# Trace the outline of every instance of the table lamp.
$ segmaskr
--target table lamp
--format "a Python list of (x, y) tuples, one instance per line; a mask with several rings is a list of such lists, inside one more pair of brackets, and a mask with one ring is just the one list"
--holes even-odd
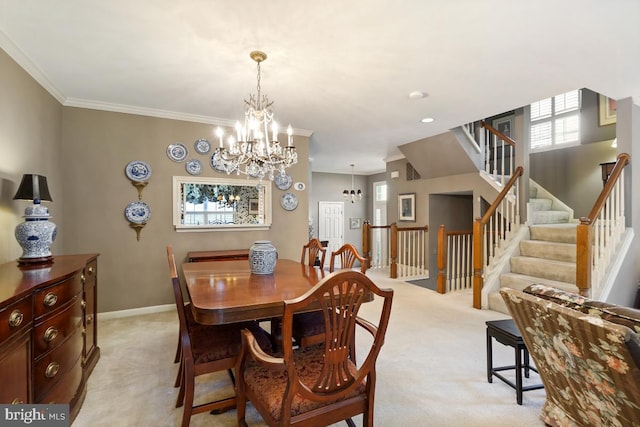
[(19, 264), (38, 264), (51, 262), (53, 258), (50, 248), (56, 236), (56, 225), (49, 221), (49, 209), (41, 205), (41, 201), (52, 201), (45, 176), (32, 174), (24, 174), (19, 187), (13, 199), (18, 200), (32, 200), (33, 204), (25, 209), (25, 221), (18, 225), (15, 230), (16, 239), (23, 249), (23, 254), (18, 260)]

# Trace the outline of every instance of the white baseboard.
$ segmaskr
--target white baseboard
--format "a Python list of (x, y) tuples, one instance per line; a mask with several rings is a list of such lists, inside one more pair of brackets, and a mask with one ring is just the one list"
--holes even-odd
[(108, 320), (112, 319), (129, 317), (134, 316), (147, 314), (163, 312), (175, 310), (175, 304), (168, 304), (162, 305), (154, 306), (123, 310), (107, 312), (99, 313), (97, 314), (98, 320)]

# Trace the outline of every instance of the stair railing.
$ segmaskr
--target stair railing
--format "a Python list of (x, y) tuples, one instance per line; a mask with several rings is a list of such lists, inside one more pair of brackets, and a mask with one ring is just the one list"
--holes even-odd
[(611, 262), (617, 246), (625, 230), (624, 199), (624, 180), (623, 169), (630, 163), (630, 155), (622, 152), (617, 158), (616, 163), (591, 211), (587, 217), (581, 217), (577, 227), (576, 246), (576, 284), (581, 295), (591, 297), (601, 290), (602, 280)]
[(461, 231), (450, 231), (446, 230), (445, 225), (440, 225), (438, 232), (437, 263), (438, 272), (437, 281), (437, 292), (442, 294), (447, 292), (472, 288), (473, 280), (473, 266), (472, 262), (473, 246), (473, 233), (471, 230)]
[[(426, 251), (428, 226), (416, 227), (398, 227), (396, 223), (383, 226), (373, 226), (366, 220), (363, 225), (363, 254), (370, 268), (389, 268), (391, 278), (405, 278), (427, 276), (428, 268), (426, 260)], [(374, 232), (379, 233), (375, 238), (371, 238)]]
[(520, 226), (519, 197), (519, 180), (523, 173), (523, 166), (518, 166), (497, 197), (482, 217), (474, 220), (473, 232), (473, 307), (480, 309), (482, 288), (484, 283), (484, 274), (493, 267), (502, 251)]
[(504, 186), (508, 177), (514, 169), (515, 165), (515, 142), (507, 136), (502, 133), (485, 122), (481, 120), (481, 125), (484, 130), (482, 141), (484, 144), (484, 157), (485, 171), (494, 182)]

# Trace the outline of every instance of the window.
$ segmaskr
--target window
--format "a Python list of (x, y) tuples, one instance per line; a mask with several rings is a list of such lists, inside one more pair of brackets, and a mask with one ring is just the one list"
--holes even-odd
[(580, 90), (575, 90), (536, 102), (530, 105), (530, 142), (532, 151), (540, 151), (572, 145), (579, 143), (579, 130)]

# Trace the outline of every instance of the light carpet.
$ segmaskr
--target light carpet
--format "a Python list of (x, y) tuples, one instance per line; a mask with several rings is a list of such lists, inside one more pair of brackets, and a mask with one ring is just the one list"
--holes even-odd
[[(471, 308), (472, 296), (470, 290), (443, 295), (405, 282), (386, 278), (381, 271), (370, 270), (367, 274), (380, 286), (395, 289), (390, 324), (377, 366), (378, 375), (374, 419), (376, 426), (490, 426), (494, 427), (529, 426), (544, 426), (538, 415), (545, 398), (545, 390), (525, 391), (522, 406), (517, 405), (515, 391), (497, 379), (488, 384), (486, 373), (486, 321), (507, 318), (506, 314)], [(177, 313), (164, 312), (110, 320), (98, 320), (98, 342), (101, 349), (101, 358), (88, 382), (88, 393), (73, 427), (152, 426), (178, 426), (181, 422), (182, 408), (174, 409), (177, 390), (173, 385), (178, 365), (173, 363), (177, 341)], [(205, 400), (214, 396), (222, 397), (233, 392), (229, 378), (225, 372), (201, 377), (198, 381), (196, 394)], [(236, 411), (232, 410), (220, 415), (200, 414), (192, 417), (191, 426), (236, 426)], [(494, 342), (494, 365), (513, 365), (514, 350)], [(249, 404), (247, 422), (252, 426), (261, 427), (265, 425)], [(364, 304), (361, 314), (365, 318), (379, 308), (377, 302)], [(363, 424), (360, 415), (353, 420), (359, 427)], [(537, 377), (529, 381), (540, 381)]]

